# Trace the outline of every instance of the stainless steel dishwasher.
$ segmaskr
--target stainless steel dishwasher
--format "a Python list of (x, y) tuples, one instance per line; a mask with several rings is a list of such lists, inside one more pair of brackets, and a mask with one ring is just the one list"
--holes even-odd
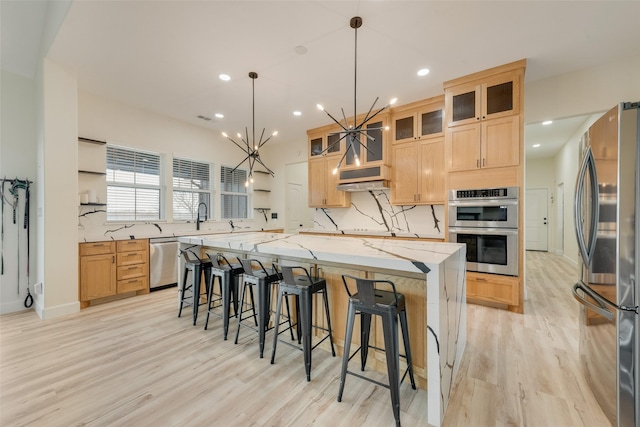
[(150, 290), (152, 291), (171, 287), (177, 285), (178, 275), (178, 242), (176, 237), (166, 237), (164, 238), (150, 238)]

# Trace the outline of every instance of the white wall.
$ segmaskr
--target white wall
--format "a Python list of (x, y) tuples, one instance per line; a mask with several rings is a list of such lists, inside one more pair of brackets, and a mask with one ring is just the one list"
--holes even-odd
[(42, 194), (38, 196), (37, 209), (39, 260), (38, 279), (43, 283), (44, 295), (36, 300), (36, 309), (43, 320), (79, 311), (78, 290), (77, 201), (78, 164), (77, 157), (77, 84), (75, 76), (52, 61), (44, 59), (42, 70), (42, 84), (39, 96), (42, 107), (39, 117), (38, 151), (39, 155), (37, 178), (41, 184)]
[[(246, 155), (218, 132), (143, 110), (89, 93), (80, 91), (78, 99), (78, 115), (79, 119), (78, 136), (105, 141), (112, 144), (152, 151), (163, 155), (167, 176), (164, 181), (167, 187), (171, 185), (170, 178), (173, 156), (214, 163), (216, 172), (214, 176), (219, 177), (219, 165), (236, 166)], [(113, 233), (107, 231), (119, 227), (106, 223), (106, 214), (100, 213), (80, 218), (82, 226), (79, 231), (79, 239), (102, 239), (112, 237), (116, 238), (132, 234), (138, 237), (154, 237), (195, 231), (195, 224), (182, 222), (172, 223), (165, 220), (156, 222), (162, 229), (162, 233), (151, 223), (138, 223), (132, 228)], [(277, 221), (265, 221), (263, 215), (253, 211), (254, 220), (234, 221), (235, 226), (255, 228), (284, 228), (284, 220), (280, 214)], [(276, 147), (268, 143), (260, 153), (269, 167), (282, 172), (277, 174), (279, 184), (284, 173), (283, 160), (287, 156), (274, 156), (279, 162), (274, 165), (267, 160), (267, 154)], [(209, 222), (201, 225), (201, 231), (230, 231), (231, 227), (226, 220)], [(265, 196), (265, 193), (254, 193), (254, 199), (258, 204), (271, 203), (258, 198), (264, 197), (271, 198), (273, 194), (278, 194), (278, 200), (280, 191), (275, 191)], [(214, 210), (209, 216), (215, 218), (220, 218), (220, 207), (219, 198), (215, 197), (213, 202)], [(171, 218), (171, 192), (167, 190), (167, 199), (165, 204), (166, 218)], [(270, 176), (256, 176), (256, 181), (264, 179), (269, 180), (264, 184), (276, 188)], [(103, 188), (101, 194), (107, 198)], [(240, 167), (247, 167), (247, 162)], [(215, 189), (220, 186), (215, 182)]]
[[(30, 188), (31, 197), (30, 212), (30, 244), (30, 276), (31, 294), (37, 277), (36, 266), (36, 222), (35, 218), (36, 206), (35, 201), (42, 184), (36, 178), (36, 87), (35, 80), (27, 78), (2, 70), (0, 77), (0, 87), (2, 91), (0, 110), (0, 177), (27, 179), (34, 182)], [(13, 224), (11, 206), (4, 204), (4, 240), (3, 244), (4, 274), (0, 275), (0, 314), (24, 309), (23, 303), (26, 296), (27, 279), (26, 274), (27, 257), (26, 242), (26, 232), (23, 228), (24, 202), (24, 192), (20, 191), (20, 213), (17, 224)], [(18, 268), (21, 282), (18, 289)], [(6, 184), (4, 188), (7, 193), (10, 185)], [(11, 195), (7, 195), (8, 200), (12, 201)], [(18, 265), (18, 246), (20, 250)]]

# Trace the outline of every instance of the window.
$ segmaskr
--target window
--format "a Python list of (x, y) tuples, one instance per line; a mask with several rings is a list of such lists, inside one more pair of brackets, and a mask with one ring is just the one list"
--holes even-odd
[[(201, 209), (201, 219), (210, 218), (213, 210), (210, 204), (211, 199), (210, 168), (210, 164), (183, 159), (173, 158), (173, 220), (196, 220), (199, 208)], [(202, 202), (205, 207), (200, 208)]]
[(160, 154), (140, 151), (122, 147), (107, 145), (107, 220), (122, 221), (145, 220), (157, 220), (161, 218), (161, 194), (160, 179), (161, 171)]
[(233, 170), (233, 168), (222, 166), (221, 169), (220, 189), (221, 195), (221, 213), (222, 219), (248, 218), (248, 193), (245, 184), (247, 180), (247, 171), (239, 169)]

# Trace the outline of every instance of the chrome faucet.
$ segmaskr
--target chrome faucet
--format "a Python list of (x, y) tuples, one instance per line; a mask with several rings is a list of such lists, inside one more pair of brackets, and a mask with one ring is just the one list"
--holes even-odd
[(200, 217), (200, 207), (203, 206), (204, 206), (205, 210), (204, 215), (204, 221), (207, 221), (207, 217), (208, 211), (207, 205), (203, 202), (200, 202), (198, 206), (197, 213), (196, 229), (199, 230), (200, 230), (200, 224), (202, 221)]

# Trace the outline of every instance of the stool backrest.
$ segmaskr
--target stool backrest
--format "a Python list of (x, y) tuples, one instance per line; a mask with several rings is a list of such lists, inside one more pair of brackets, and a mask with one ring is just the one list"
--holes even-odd
[(201, 263), (202, 263), (202, 260), (195, 253), (191, 248), (186, 248), (188, 249), (179, 249), (179, 250), (185, 261), (185, 262), (194, 264)]
[(302, 270), (305, 274), (308, 279), (309, 283), (314, 283), (307, 269), (303, 267), (299, 266), (281, 266), (282, 274), (284, 283), (295, 284), (295, 279), (294, 270)]
[(218, 269), (222, 269), (223, 268), (220, 263), (219, 261), (220, 259), (220, 254), (215, 254), (207, 253), (207, 255), (214, 268)]
[(253, 275), (252, 260), (250, 259), (240, 259), (240, 262), (243, 268), (245, 274), (249, 275)]
[(376, 289), (376, 285), (381, 284), (389, 285), (394, 295), (396, 306), (398, 302), (398, 293), (397, 295), (395, 284), (388, 280), (376, 280), (368, 279), (347, 275), (342, 275), (342, 279), (347, 293), (350, 297), (352, 296), (347, 283), (349, 281), (355, 281), (357, 289), (358, 298), (362, 304), (370, 306), (376, 306), (376, 297), (375, 293)]

